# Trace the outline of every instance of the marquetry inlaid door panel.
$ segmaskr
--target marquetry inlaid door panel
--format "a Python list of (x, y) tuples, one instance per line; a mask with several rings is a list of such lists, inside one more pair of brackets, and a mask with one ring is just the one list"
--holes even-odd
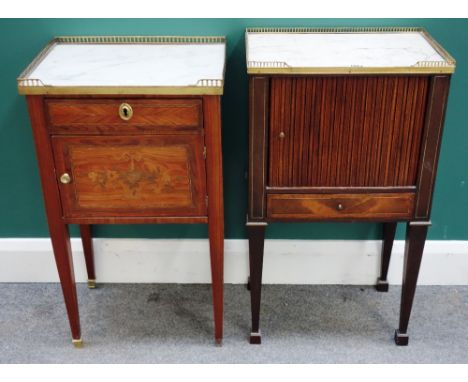
[(429, 76), (341, 76), (325, 77), (272, 77), (270, 95), (269, 174), (268, 185), (274, 187), (383, 187), (414, 186), (416, 182), (429, 83)]
[[(126, 136), (52, 137), (53, 146), (64, 217), (69, 218), (91, 216), (97, 217), (116, 216), (175, 216), (183, 214), (185, 216), (206, 216), (206, 202), (205, 161), (203, 155), (203, 137), (200, 133), (189, 135), (169, 135), (138, 137)], [(69, 173), (70, 183), (63, 184), (60, 178), (63, 173)]]

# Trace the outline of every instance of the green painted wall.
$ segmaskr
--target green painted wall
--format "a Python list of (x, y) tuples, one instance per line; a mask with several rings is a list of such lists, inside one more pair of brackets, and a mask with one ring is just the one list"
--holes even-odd
[[(0, 20), (0, 34), (3, 38), (0, 65), (0, 237), (43, 237), (48, 235), (31, 131), (24, 98), (17, 94), (15, 79), (50, 39), (57, 35), (225, 35), (228, 41), (227, 56), (227, 67), (223, 100), (223, 139), (226, 233), (226, 238), (243, 238), (246, 209), (246, 180), (244, 175), (247, 162), (247, 77), (245, 68), (244, 31), (246, 27), (279, 26), (423, 26), (457, 59), (457, 70), (453, 76), (435, 194), (430, 239), (468, 240), (468, 20), (389, 19), (201, 19), (123, 20), (117, 19), (95, 20)], [(372, 239), (378, 237), (379, 227), (374, 224), (322, 224), (274, 224), (269, 227), (268, 236), (272, 238), (350, 239)], [(206, 237), (207, 231), (204, 225), (135, 225), (131, 226), (98, 226), (96, 235), (102, 237)], [(399, 226), (398, 237), (403, 238), (403, 225)]]

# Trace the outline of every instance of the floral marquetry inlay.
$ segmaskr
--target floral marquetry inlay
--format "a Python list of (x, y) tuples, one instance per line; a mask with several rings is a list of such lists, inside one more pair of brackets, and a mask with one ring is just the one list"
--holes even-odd
[(189, 206), (193, 204), (192, 197), (190, 166), (189, 159), (190, 154), (189, 147), (185, 145), (162, 146), (158, 145), (140, 146), (129, 145), (115, 146), (98, 146), (76, 145), (69, 147), (69, 155), (73, 170), (74, 185), (76, 193), (76, 202), (82, 208), (117, 208), (131, 203), (135, 206), (156, 207)]
[[(137, 196), (139, 190), (144, 183), (151, 185), (158, 191), (163, 192), (170, 192), (174, 191), (173, 181), (169, 168), (163, 164), (149, 161), (139, 152), (126, 152), (121, 154), (121, 158), (116, 159), (129, 162), (129, 169), (118, 171), (111, 169), (104, 169), (100, 171), (92, 171), (88, 173), (89, 179), (104, 190), (114, 187), (116, 183), (121, 182), (126, 185), (133, 196)], [(173, 180), (180, 182), (182, 176), (178, 176)]]

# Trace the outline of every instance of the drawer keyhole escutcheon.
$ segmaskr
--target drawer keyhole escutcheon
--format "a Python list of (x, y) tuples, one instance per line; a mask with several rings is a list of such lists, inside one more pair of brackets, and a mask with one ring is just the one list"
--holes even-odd
[(345, 208), (344, 207), (340, 202), (337, 206), (337, 210), (341, 211)]
[(132, 107), (128, 104), (126, 103), (122, 103), (119, 108), (119, 115), (121, 119), (127, 121), (131, 119), (133, 115), (133, 111)]
[(67, 173), (65, 173), (60, 176), (60, 182), (63, 184), (69, 184), (71, 182), (71, 178), (69, 174)]

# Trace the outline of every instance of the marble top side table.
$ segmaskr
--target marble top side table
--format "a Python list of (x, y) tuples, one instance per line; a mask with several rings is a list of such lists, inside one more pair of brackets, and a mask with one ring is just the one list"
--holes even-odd
[(383, 243), (381, 272), (376, 286), (379, 291), (388, 291), (387, 273), (397, 222), (407, 222), (406, 244), (399, 328), (394, 332), (397, 345), (408, 345), (408, 324), (430, 216), (432, 198), (450, 80), (456, 66), (453, 58), (421, 28), (253, 28), (246, 31), (246, 51), (250, 102), (249, 141), (249, 200), (247, 225), (250, 253), (250, 280), (252, 319), (251, 343), (261, 343), (259, 323), (264, 237), (267, 224), (271, 222), (345, 221), (383, 222)]
[(68, 224), (79, 224), (81, 232), (90, 288), (96, 286), (90, 224), (173, 223), (207, 223), (209, 232), (216, 342), (221, 343), (223, 332), (223, 261), (224, 225), (222, 175), (220, 96), (223, 92), (225, 57), (225, 37), (118, 36), (76, 37), (55, 37), (18, 78), (19, 93), (26, 95), (35, 143), (50, 233), (71, 329), (73, 343), (80, 347), (82, 340), (68, 228)]

